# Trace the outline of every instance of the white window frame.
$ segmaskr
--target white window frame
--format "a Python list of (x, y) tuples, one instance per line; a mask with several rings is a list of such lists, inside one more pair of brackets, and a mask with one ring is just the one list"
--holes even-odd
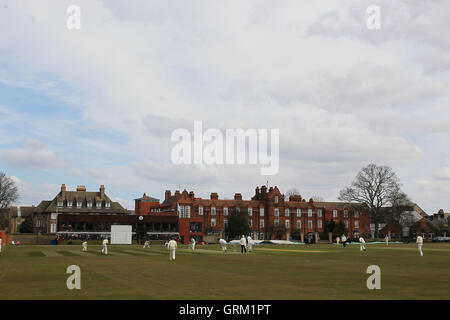
[(337, 210), (333, 210), (333, 218), (337, 218), (338, 216), (338, 211)]
[(251, 216), (252, 216), (252, 208), (248, 208), (248, 215)]
[(96, 204), (96, 208), (101, 208), (102, 206), (102, 202), (97, 202)]
[(299, 218), (296, 222), (297, 228), (299, 230), (301, 230), (301, 221)]
[(274, 226), (277, 227), (279, 226), (279, 219), (275, 219), (274, 222)]
[(260, 208), (260, 216), (264, 216), (264, 208)]
[(359, 217), (359, 212), (357, 211), (354, 212), (354, 217), (357, 218)]
[(289, 208), (285, 208), (285, 216), (288, 217), (289, 217), (290, 213), (290, 212)]
[(344, 210), (344, 218), (348, 218), (348, 210)]
[(55, 213), (51, 213), (51, 218), (52, 220), (56, 220), (57, 219), (57, 215), (59, 214)]
[(262, 228), (264, 228), (264, 219), (260, 219), (259, 223), (259, 227)]
[(278, 208), (274, 208), (274, 216), (278, 217), (279, 215), (279, 209)]
[(190, 211), (190, 206), (185, 206), (185, 216), (186, 218), (190, 218), (191, 217), (190, 213), (191, 209)]
[(285, 220), (285, 226), (288, 230), (290, 227), (290, 220)]
[(349, 228), (348, 220), (344, 220), (345, 228), (348, 229), (349, 229), (348, 226)]
[(51, 223), (50, 227), (51, 227), (50, 233), (56, 233), (56, 223)]
[(355, 220), (354, 223), (354, 225), (355, 229), (359, 229), (359, 220)]
[(318, 209), (317, 214), (318, 217), (322, 217), (322, 209)]
[(82, 206), (82, 202), (77, 202), (77, 208), (81, 208)]
[(180, 210), (179, 215), (180, 218), (184, 218), (185, 216), (184, 210), (184, 206), (179, 206)]
[(308, 220), (308, 229), (313, 229), (313, 221), (312, 220)]
[(301, 217), (301, 209), (298, 208), (296, 211), (296, 213), (297, 217)]
[(322, 228), (322, 221), (320, 218), (317, 222), (317, 226), (318, 228)]
[(210, 222), (211, 227), (216, 227), (216, 219), (215, 218), (211, 218), (211, 224)]
[(308, 209), (308, 217), (312, 217), (313, 213), (313, 210), (312, 209)]
[(63, 201), (59, 201), (58, 200), (57, 205), (59, 208), (63, 207), (64, 202)]
[(73, 203), (72, 202), (68, 202), (67, 205), (67, 207), (72, 208), (73, 207)]
[(105, 202), (105, 208), (109, 209), (111, 205), (111, 203), (109, 202)]
[(201, 215), (203, 215), (203, 206), (199, 206), (198, 210), (198, 214)]
[(215, 207), (211, 207), (211, 215), (215, 216), (216, 214), (216, 208)]
[(87, 202), (87, 206), (88, 208), (92, 208), (92, 202)]
[(274, 202), (277, 203), (278, 203), (279, 199), (278, 196), (275, 196), (274, 198)]
[(223, 214), (224, 216), (228, 216), (228, 207), (224, 207), (223, 210)]

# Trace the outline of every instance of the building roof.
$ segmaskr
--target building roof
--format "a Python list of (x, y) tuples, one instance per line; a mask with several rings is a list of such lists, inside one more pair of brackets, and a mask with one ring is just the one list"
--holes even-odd
[[(50, 213), (54, 212), (63, 213), (98, 213), (121, 214), (129, 214), (129, 211), (122, 207), (119, 202), (114, 202), (104, 193), (104, 189), (101, 188), (98, 192), (83, 191), (86, 189), (79, 188), (75, 191), (66, 191), (63, 184), (62, 190), (56, 195), (54, 199), (49, 201), (47, 200), (41, 202), (34, 210), (35, 213)], [(62, 202), (63, 206), (58, 206), (58, 202)], [(68, 203), (72, 203), (72, 207), (67, 206)], [(77, 207), (77, 203), (81, 203), (81, 207)], [(87, 203), (91, 203), (92, 207), (88, 207)], [(106, 207), (107, 202), (111, 207)], [(97, 204), (102, 205), (97, 208)]]

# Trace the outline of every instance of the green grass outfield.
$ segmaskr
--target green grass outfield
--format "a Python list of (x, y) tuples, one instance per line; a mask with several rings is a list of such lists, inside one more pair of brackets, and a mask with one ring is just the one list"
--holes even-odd
[[(223, 254), (219, 245), (198, 246), (194, 252), (182, 245), (178, 248), (176, 262), (170, 262), (168, 250), (161, 244), (153, 245), (149, 250), (136, 245), (124, 246), (109, 245), (110, 256), (100, 256), (100, 245), (89, 245), (89, 253), (83, 253), (79, 245), (3, 247), (0, 257), (0, 299), (209, 299), (419, 299), (450, 299), (450, 243), (424, 243), (424, 256), (420, 257), (415, 244), (366, 244), (367, 252), (360, 252), (359, 245), (351, 245), (345, 249), (341, 246), (321, 244), (315, 245), (255, 245), (252, 253), (241, 255), (236, 247), (228, 246), (228, 254)], [(68, 290), (66, 285), (68, 265), (78, 265), (81, 269), (81, 290)], [(365, 272), (369, 265), (378, 265), (381, 269), (381, 290), (368, 290), (365, 283), (370, 275)]]

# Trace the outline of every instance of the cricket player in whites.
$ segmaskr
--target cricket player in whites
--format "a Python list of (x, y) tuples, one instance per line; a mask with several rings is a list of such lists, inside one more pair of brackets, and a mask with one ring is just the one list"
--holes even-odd
[(247, 253), (246, 246), (246, 239), (244, 235), (243, 234), (240, 240), (241, 250), (241, 254), (246, 253)]
[(177, 242), (173, 239), (168, 242), (168, 248), (170, 252), (170, 261), (175, 261), (175, 254), (177, 247)]
[(2, 238), (0, 238), (0, 254), (2, 250)]
[(389, 240), (388, 234), (387, 236), (386, 234), (385, 241), (387, 246), (388, 246)]
[(82, 251), (85, 252), (87, 251), (87, 245), (88, 245), (87, 241), (84, 241), (82, 244)]
[(247, 237), (247, 243), (248, 251), (251, 252), (252, 252), (252, 247), (253, 241), (250, 235)]
[(423, 240), (422, 236), (418, 235), (417, 238), (416, 242), (418, 246), (418, 251), (419, 249), (420, 256), (423, 256), (422, 248), (423, 244)]
[(336, 237), (336, 243), (338, 246), (340, 242), (340, 238), (338, 237)]
[(143, 248), (150, 248), (150, 245), (149, 240), (146, 240), (144, 244)]
[(105, 238), (103, 241), (102, 246), (102, 250), (100, 251), (106, 255), (108, 254), (108, 250), (107, 246), (108, 242), (108, 239)]
[(222, 247), (222, 249), (223, 253), (227, 253), (227, 246), (226, 248), (227, 243), (224, 239), (220, 239), (219, 242)]
[(364, 239), (361, 235), (359, 239), (360, 245), (360, 251), (364, 251), (366, 250), (365, 245), (364, 247), (365, 241)]
[(195, 246), (196, 242), (194, 238), (191, 238), (191, 249), (194, 250), (195, 250)]

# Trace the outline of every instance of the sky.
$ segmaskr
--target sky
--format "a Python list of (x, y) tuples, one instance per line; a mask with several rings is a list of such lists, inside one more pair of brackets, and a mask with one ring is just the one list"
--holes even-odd
[[(134, 199), (146, 194), (163, 200), (165, 190), (186, 189), (201, 197), (217, 192), (220, 198), (232, 198), (238, 191), (247, 200), (254, 194), (255, 187), (263, 185), (278, 186), (282, 193), (296, 187), (305, 199), (317, 195), (329, 201), (337, 200), (340, 190), (349, 185), (361, 168), (371, 163), (390, 166), (401, 180), (403, 190), (430, 215), (442, 208), (449, 212), (450, 174), (450, 36), (450, 2), (442, 0), (369, 1), (321, 0), (312, 1), (224, 0), (177, 1), (173, 0), (69, 0), (0, 0), (0, 169), (15, 180), (20, 192), (19, 205), (38, 205), (40, 201), (52, 199), (65, 183), (71, 191), (81, 184), (94, 191), (104, 184), (108, 195), (128, 209), (134, 209)], [(204, 129), (279, 129), (279, 169), (277, 175), (260, 175), (260, 165), (245, 164), (227, 165), (175, 165), (170, 158), (175, 143), (170, 138), (176, 128), (193, 129), (194, 121), (202, 121)], [(368, 29), (366, 22), (370, 15), (366, 10), (373, 3), (380, 8), (380, 29)], [(69, 29), (66, 24), (71, 15), (66, 9), (72, 4), (80, 8), (81, 29)]]

